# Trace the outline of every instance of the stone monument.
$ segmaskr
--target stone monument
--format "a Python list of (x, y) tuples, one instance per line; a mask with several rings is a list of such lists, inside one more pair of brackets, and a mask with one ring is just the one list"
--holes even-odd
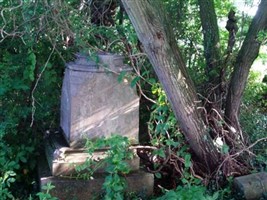
[(118, 55), (100, 54), (99, 57), (100, 63), (97, 65), (94, 61), (89, 61), (87, 56), (77, 55), (77, 61), (67, 64), (63, 83), (61, 103), (61, 126), (64, 132), (66, 138), (71, 147), (78, 148), (83, 146), (84, 137), (94, 138), (103, 136), (107, 137), (112, 134), (120, 134), (129, 138), (134, 144), (138, 143), (139, 111), (139, 99), (134, 88), (131, 88), (127, 82), (118, 83), (118, 74), (124, 71), (130, 71), (131, 69), (123, 64), (123, 57)]
[[(74, 180), (70, 178), (62, 178), (72, 176), (76, 173), (75, 166), (82, 164), (86, 161), (88, 155), (83, 148), (86, 138), (92, 139), (102, 137), (108, 137), (112, 134), (118, 134), (128, 137), (132, 144), (138, 144), (139, 118), (139, 98), (134, 87), (133, 89), (127, 80), (119, 82), (120, 73), (125, 73), (131, 71), (129, 67), (123, 63), (123, 56), (106, 53), (102, 53), (97, 56), (97, 61), (92, 61), (87, 55), (77, 54), (74, 62), (67, 63), (63, 83), (61, 101), (61, 116), (60, 123), (62, 130), (62, 134), (58, 133), (49, 135), (46, 140), (46, 152), (47, 162), (51, 171), (47, 174), (40, 172), (41, 176), (40, 181), (41, 185), (51, 182), (56, 186), (56, 190), (51, 193), (60, 199), (76, 198), (79, 199), (89, 199), (100, 191), (105, 178), (100, 176), (93, 180)], [(126, 176), (129, 191), (134, 192), (141, 192), (148, 195), (152, 194), (154, 180), (152, 174), (143, 172), (139, 170), (140, 160), (138, 156), (128, 161), (132, 173)], [(105, 157), (105, 151), (99, 151), (94, 154), (96, 160)], [(99, 169), (98, 174), (104, 173), (104, 169)], [(80, 191), (81, 187), (85, 187), (83, 191)]]

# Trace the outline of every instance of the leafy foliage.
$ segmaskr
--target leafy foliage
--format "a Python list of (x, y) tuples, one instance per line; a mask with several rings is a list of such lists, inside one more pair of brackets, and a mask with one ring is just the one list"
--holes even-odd
[[(245, 132), (249, 134), (251, 142), (255, 142), (263, 138), (267, 138), (267, 123), (266, 108), (267, 102), (265, 97), (267, 89), (267, 84), (260, 82), (259, 78), (259, 74), (254, 72), (255, 73), (251, 73), (248, 82), (248, 86), (245, 92), (243, 103), (244, 101), (241, 117), (241, 122)], [(266, 163), (267, 155), (267, 146), (266, 142), (262, 141), (256, 145), (253, 149), (257, 155), (255, 161), (254, 165), (261, 170), (267, 170), (267, 161)]]
[[(87, 173), (78, 175), (80, 177), (89, 178), (95, 175), (95, 173), (99, 167), (104, 166), (107, 173), (103, 187), (105, 194), (104, 199), (108, 200), (115, 199), (124, 199), (124, 193), (127, 186), (123, 176), (129, 173), (130, 169), (127, 160), (132, 159), (133, 157), (133, 152), (129, 150), (130, 143), (127, 137), (125, 137), (118, 135), (113, 135), (109, 138), (100, 138), (93, 141), (88, 139), (85, 146), (89, 154), (89, 157), (86, 162), (82, 165), (76, 167), (77, 172), (87, 171)], [(100, 160), (101, 161), (96, 161), (92, 159), (94, 152), (100, 149), (106, 149), (106, 157)]]
[(169, 190), (171, 191), (166, 192), (166, 194), (161, 197), (157, 198), (157, 200), (166, 200), (170, 199), (183, 200), (190, 200), (194, 199), (205, 200), (214, 200), (218, 199), (219, 195), (219, 193), (213, 193), (215, 194), (211, 196), (207, 194), (206, 193), (206, 189), (205, 187), (197, 186), (187, 186), (183, 187), (179, 186), (174, 190)]
[(248, 81), (248, 84), (244, 94), (244, 105), (246, 109), (261, 109), (261, 111), (265, 111), (264, 109), (267, 105), (267, 101), (265, 97), (267, 89), (267, 84), (262, 82), (261, 82), (260, 78), (261, 74), (258, 72), (253, 72), (253, 70), (250, 74)]
[(42, 192), (38, 192), (37, 195), (39, 198), (39, 200), (57, 200), (57, 198), (56, 197), (52, 197), (50, 193), (51, 190), (55, 188), (56, 187), (52, 185), (50, 181), (49, 183), (48, 183), (42, 187)]
[(3, 199), (12, 199), (13, 197), (12, 193), (9, 190), (9, 186), (10, 188), (11, 183), (15, 182), (15, 178), (14, 177), (16, 176), (15, 172), (11, 171), (6, 171), (0, 178), (0, 184), (1, 182), (0, 190), (0, 194)]
[[(41, 143), (42, 135), (47, 129), (58, 126), (59, 100), (63, 67), (64, 67), (63, 57), (67, 58), (66, 54), (56, 55), (53, 50), (53, 46), (50, 40), (50, 35), (40, 32), (39, 18), (48, 11), (36, 5), (36, 7), (29, 1), (19, 4), (13, 1), (0, 1), (1, 12), (0, 61), (0, 69), (1, 73), (0, 78), (0, 118), (1, 122), (0, 129), (0, 152), (1, 156), (0, 171), (0, 177), (3, 182), (1, 191), (5, 191), (6, 194), (11, 194), (15, 197), (26, 198), (35, 186), (32, 184), (35, 176), (35, 172), (37, 151)], [(3, 199), (8, 197), (3, 195)], [(60, 45), (57, 47), (59, 51)]]

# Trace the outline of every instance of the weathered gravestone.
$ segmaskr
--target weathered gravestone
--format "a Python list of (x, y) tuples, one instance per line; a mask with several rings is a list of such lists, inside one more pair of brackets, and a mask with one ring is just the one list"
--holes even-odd
[(122, 56), (106, 54), (99, 55), (100, 65), (88, 60), (86, 56), (77, 55), (77, 61), (67, 64), (66, 70), (63, 83), (61, 103), (61, 126), (64, 132), (65, 136), (71, 147), (76, 148), (82, 147), (84, 143), (84, 137), (94, 138), (103, 136), (107, 137), (112, 134), (120, 134), (129, 138), (132, 143), (138, 143), (139, 113), (139, 99), (134, 88), (131, 88), (127, 82), (118, 83), (118, 74), (122, 72), (131, 70), (124, 65)]
[[(123, 64), (123, 57), (118, 55), (106, 54), (99, 54), (98, 57), (99, 62), (90, 61), (87, 56), (77, 54), (77, 59), (73, 62), (67, 63), (63, 83), (61, 101), (61, 126), (63, 130), (63, 134), (58, 133), (49, 135), (46, 141), (46, 150), (47, 160), (50, 170), (47, 175), (47, 170), (40, 170), (41, 178), (40, 180), (41, 186), (51, 181), (57, 188), (51, 193), (60, 199), (72, 198), (83, 199), (89, 199), (93, 197), (93, 194), (98, 194), (104, 181), (103, 168), (97, 169), (97, 175), (94, 180), (74, 180), (69, 178), (76, 174), (75, 167), (86, 162), (88, 155), (83, 148), (86, 138), (91, 138), (108, 137), (112, 134), (118, 134), (128, 137), (132, 144), (138, 144), (139, 114), (139, 98), (136, 93), (135, 88), (130, 87), (130, 84), (126, 81), (118, 82), (119, 74), (127, 72), (132, 70), (128, 66)], [(148, 195), (152, 194), (153, 190), (154, 179), (152, 174), (143, 172), (139, 170), (140, 160), (138, 156), (132, 159), (127, 161), (130, 167), (132, 173), (126, 176), (126, 180), (128, 183), (128, 191), (135, 192), (141, 192)], [(98, 160), (106, 157), (105, 150), (99, 150), (93, 154), (93, 159)], [(81, 192), (81, 187), (84, 187)]]

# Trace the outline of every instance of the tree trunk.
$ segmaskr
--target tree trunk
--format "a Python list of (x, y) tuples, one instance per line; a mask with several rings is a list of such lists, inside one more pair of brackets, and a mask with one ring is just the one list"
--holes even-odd
[(221, 57), (220, 48), (219, 30), (217, 22), (217, 17), (215, 11), (214, 2), (210, 0), (198, 0), (198, 1), (200, 8), (200, 16), (202, 28), (204, 30), (202, 30), (204, 38), (204, 54), (206, 59), (208, 75), (211, 80), (218, 76), (220, 69), (219, 69)]
[[(240, 50), (237, 57), (235, 64), (234, 69), (229, 87), (226, 101), (225, 116), (225, 120), (238, 132), (243, 140), (242, 135), (241, 129), (239, 123), (239, 113), (242, 96), (243, 92), (245, 88), (250, 69), (254, 61), (258, 55), (261, 43), (258, 39), (259, 32), (267, 29), (267, 0), (262, 0), (258, 8), (258, 10), (250, 26), (249, 30)], [(232, 131), (232, 134), (236, 131)]]
[(210, 109), (208, 109), (208, 113), (213, 107), (220, 113), (222, 98), (222, 90), (221, 86), (222, 82), (220, 73), (221, 71), (221, 62), (222, 58), (220, 50), (220, 45), (219, 30), (217, 22), (217, 17), (215, 11), (214, 2), (210, 0), (198, 0), (199, 5), (200, 9), (200, 15), (202, 30), (204, 38), (204, 54), (206, 61), (206, 71), (208, 79), (206, 84), (207, 84), (206, 90), (207, 89), (209, 94), (206, 94), (209, 100), (213, 105), (210, 105)]
[(178, 47), (177, 46), (168, 22), (165, 17), (161, 0), (122, 0), (125, 9), (129, 16), (139, 38), (143, 45), (149, 59), (152, 64), (159, 79), (162, 84), (168, 98), (178, 121), (181, 129), (190, 146), (190, 147), (207, 168), (211, 170), (218, 165), (220, 157), (215, 147), (206, 127), (201, 118), (200, 114), (197, 109), (197, 98), (195, 89), (187, 72), (185, 65)]
[(197, 0), (200, 8), (200, 17), (201, 21), (202, 31), (204, 38), (203, 42), (204, 46), (204, 54), (206, 61), (206, 74), (208, 79), (205, 83), (205, 90), (204, 94), (207, 98), (208, 101), (205, 101), (204, 106), (207, 111), (209, 126), (211, 131), (211, 135), (215, 137), (220, 133), (222, 129), (221, 127), (221, 123), (217, 123), (222, 119), (218, 114), (222, 115), (223, 96), (225, 94), (222, 82), (223, 78), (222, 73), (222, 61), (221, 63), (222, 58), (220, 50), (220, 45), (219, 30), (217, 21), (217, 17), (215, 11), (214, 2), (210, 0)]

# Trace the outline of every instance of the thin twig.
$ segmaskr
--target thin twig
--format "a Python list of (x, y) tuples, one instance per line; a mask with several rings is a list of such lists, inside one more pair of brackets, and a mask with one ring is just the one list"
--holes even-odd
[(42, 75), (46, 69), (53, 53), (54, 53), (55, 47), (55, 45), (54, 45), (52, 50), (46, 62), (44, 67), (43, 68), (40, 74), (39, 74), (33, 89), (31, 93), (32, 103), (32, 114), (30, 127), (34, 126), (33, 125), (35, 112), (36, 109), (35, 104), (35, 100), (34, 93), (42, 76)]
[(21, 0), (20, 1), (19, 5), (9, 8), (3, 8), (0, 14), (3, 20), (4, 24), (2, 28), (1, 29), (1, 36), (4, 37), (3, 32), (4, 32), (7, 34), (9, 33), (5, 32), (4, 29), (7, 24), (6, 20), (4, 16), (4, 11), (8, 10), (10, 12), (13, 10), (18, 8), (22, 6), (23, 5), (23, 1)]
[(219, 166), (217, 170), (217, 175), (219, 172), (219, 171), (222, 167), (224, 163), (230, 159), (234, 159), (239, 156), (239, 155), (245, 151), (249, 151), (249, 149), (250, 149), (260, 142), (266, 140), (267, 140), (267, 137), (263, 137), (265, 138), (262, 138), (254, 142), (254, 143), (247, 147), (231, 155), (227, 155), (225, 159), (223, 161)]

